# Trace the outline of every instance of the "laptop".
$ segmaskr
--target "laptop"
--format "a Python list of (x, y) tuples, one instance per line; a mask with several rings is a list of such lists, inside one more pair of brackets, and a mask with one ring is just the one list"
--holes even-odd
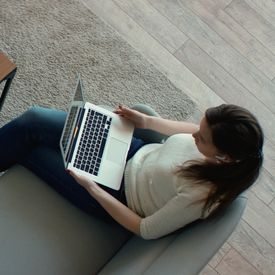
[(113, 189), (119, 190), (123, 176), (125, 167), (127, 154), (130, 146), (134, 129), (134, 125), (130, 122), (116, 114), (99, 106), (84, 101), (83, 92), (83, 83), (79, 74), (73, 100), (70, 105), (64, 126), (60, 141), (60, 146), (65, 168), (77, 171), (79, 174), (87, 176), (91, 179), (98, 183)]

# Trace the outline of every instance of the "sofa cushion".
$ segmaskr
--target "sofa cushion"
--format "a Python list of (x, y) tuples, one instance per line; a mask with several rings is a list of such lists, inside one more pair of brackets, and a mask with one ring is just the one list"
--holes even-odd
[(112, 257), (129, 238), (131, 236), (127, 232), (118, 225), (114, 223), (111, 224), (97, 219), (83, 212), (74, 206), (28, 170), (21, 166), (17, 165), (12, 168), (0, 177), (0, 226), (1, 230), (0, 239), (0, 274), (11, 275), (19, 274), (21, 275), (38, 274), (42, 275), (67, 274), (65, 275), (93, 274), (97, 273)]

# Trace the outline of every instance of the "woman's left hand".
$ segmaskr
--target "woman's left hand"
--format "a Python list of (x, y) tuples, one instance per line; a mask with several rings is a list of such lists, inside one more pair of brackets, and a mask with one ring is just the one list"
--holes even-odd
[(101, 189), (96, 182), (95, 182), (87, 177), (84, 176), (79, 174), (76, 172), (71, 170), (67, 170), (70, 175), (83, 187), (90, 192), (95, 192), (97, 190)]

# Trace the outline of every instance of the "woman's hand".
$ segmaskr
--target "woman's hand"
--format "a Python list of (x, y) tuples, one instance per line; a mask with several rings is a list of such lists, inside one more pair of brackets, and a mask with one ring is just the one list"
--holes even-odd
[(84, 176), (77, 173), (77, 172), (70, 170), (67, 169), (66, 171), (83, 187), (92, 195), (96, 192), (100, 190), (102, 190), (101, 189), (97, 183), (87, 177)]
[(147, 128), (147, 121), (148, 115), (144, 114), (140, 112), (124, 106), (120, 105), (119, 105), (117, 109), (116, 108), (115, 113), (127, 119), (132, 122), (135, 126), (137, 128)]

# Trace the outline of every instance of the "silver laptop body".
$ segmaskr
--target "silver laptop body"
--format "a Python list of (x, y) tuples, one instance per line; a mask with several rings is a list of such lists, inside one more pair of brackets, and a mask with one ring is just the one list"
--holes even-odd
[(79, 75), (75, 91), (74, 98), (70, 105), (60, 141), (60, 147), (66, 169), (76, 170), (80, 174), (85, 175), (98, 183), (116, 190), (120, 188), (121, 181), (123, 176), (128, 151), (130, 146), (134, 128), (133, 124), (116, 114), (101, 107), (95, 105), (88, 102), (84, 102), (82, 81)]

